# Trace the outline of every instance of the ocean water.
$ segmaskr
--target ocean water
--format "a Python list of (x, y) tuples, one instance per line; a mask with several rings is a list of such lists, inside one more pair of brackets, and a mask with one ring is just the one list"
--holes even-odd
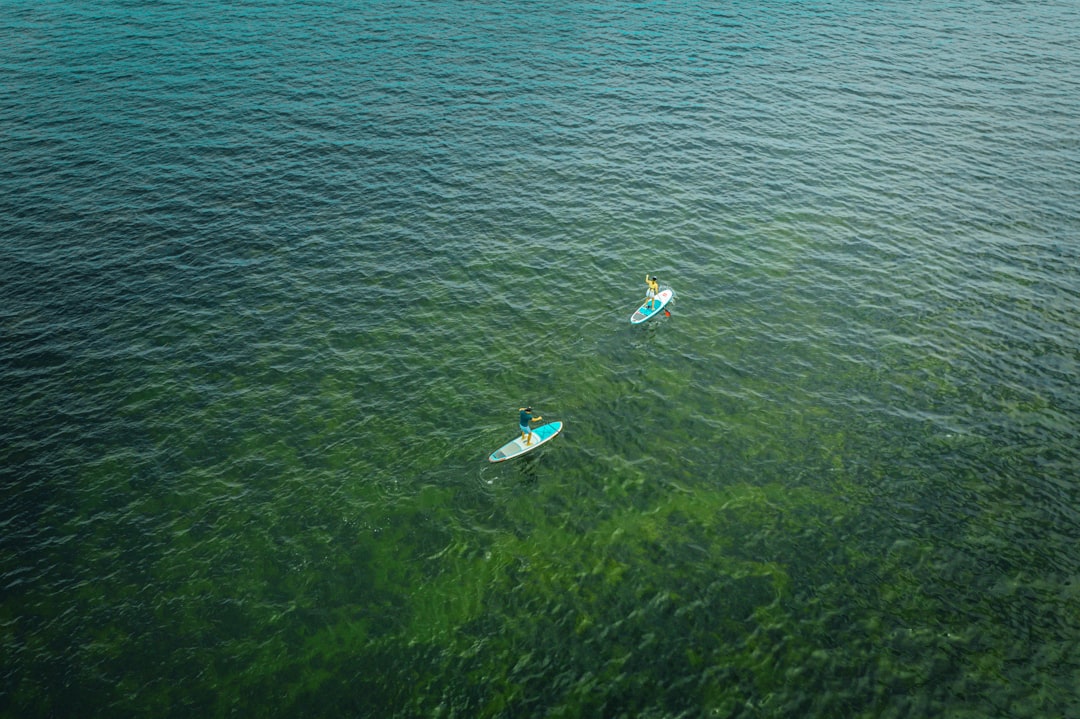
[[(109, 717), (1080, 717), (1080, 119), (1080, 7), (1075, 2), (792, 0), (756, 2), (191, 2), (0, 0), (0, 717)], [(513, 436), (522, 404), (567, 428), (533, 455), (493, 466), (486, 456)], [(677, 291), (669, 316), (630, 326), (648, 272)]]

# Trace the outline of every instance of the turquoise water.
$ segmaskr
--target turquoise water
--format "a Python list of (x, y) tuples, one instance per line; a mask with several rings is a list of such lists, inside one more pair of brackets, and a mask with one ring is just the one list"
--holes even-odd
[[(1080, 400), (1080, 211), (1080, 8), (1075, 3), (949, 2), (576, 3), (432, 2), (0, 2), (0, 307), (2, 428), (0, 502), (0, 716), (609, 717), (1080, 717)], [(560, 437), (525, 458), (492, 466), (486, 456), (513, 437), (521, 405), (567, 425)], [(667, 316), (630, 326), (648, 271), (678, 292)]]

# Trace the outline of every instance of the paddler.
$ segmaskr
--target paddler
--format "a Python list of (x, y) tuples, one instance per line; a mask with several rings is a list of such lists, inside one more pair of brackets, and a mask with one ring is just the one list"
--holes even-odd
[(645, 279), (648, 287), (646, 295), (646, 299), (650, 300), (647, 306), (651, 309), (654, 303), (654, 299), (659, 292), (659, 286), (656, 276), (650, 276), (647, 272)]
[(532, 429), (530, 423), (542, 420), (542, 416), (533, 417), (531, 413), (533, 410), (531, 406), (527, 406), (519, 409), (519, 427), (522, 433), (522, 438), (526, 446), (530, 446), (531, 442)]

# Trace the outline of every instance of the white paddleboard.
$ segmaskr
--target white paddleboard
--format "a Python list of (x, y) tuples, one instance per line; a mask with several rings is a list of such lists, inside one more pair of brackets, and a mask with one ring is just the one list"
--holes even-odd
[(631, 315), (630, 322), (633, 324), (639, 324), (646, 321), (660, 312), (674, 296), (674, 291), (670, 288), (664, 288), (656, 296), (648, 300)]
[(533, 450), (549, 441), (561, 432), (563, 424), (560, 420), (539, 426), (533, 429), (528, 447), (520, 435), (497, 450), (488, 457), (490, 462), (502, 462), (521, 455)]

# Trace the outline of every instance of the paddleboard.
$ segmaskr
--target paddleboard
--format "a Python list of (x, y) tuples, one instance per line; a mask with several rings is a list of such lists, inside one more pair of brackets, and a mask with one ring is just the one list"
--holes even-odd
[(539, 426), (534, 428), (530, 439), (530, 443), (527, 447), (519, 433), (518, 437), (504, 445), (489, 456), (489, 462), (502, 462), (521, 455), (533, 450), (554, 438), (562, 430), (563, 424), (560, 420)]
[(674, 291), (670, 288), (664, 288), (655, 297), (647, 301), (632, 314), (630, 321), (633, 324), (639, 324), (644, 322), (654, 316), (662, 310), (674, 296)]

